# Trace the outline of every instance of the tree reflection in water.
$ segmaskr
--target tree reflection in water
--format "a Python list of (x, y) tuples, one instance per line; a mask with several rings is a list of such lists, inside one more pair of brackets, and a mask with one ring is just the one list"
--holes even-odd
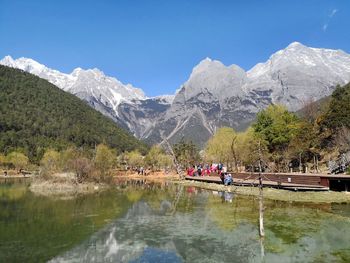
[[(154, 183), (143, 180), (119, 182), (113, 190), (95, 195), (83, 196), (68, 200), (57, 200), (49, 198), (36, 197), (19, 186), (6, 186), (1, 189), (0, 230), (0, 257), (8, 261), (29, 262), (45, 261), (50, 258), (52, 262), (163, 262), (219, 262), (261, 262), (260, 245), (258, 232), (259, 204), (255, 197), (242, 196), (208, 191), (197, 188), (185, 188), (181, 186), (167, 183)], [(266, 236), (264, 241), (266, 262), (350, 262), (350, 207), (346, 205), (294, 203), (264, 200), (265, 211), (264, 220)]]

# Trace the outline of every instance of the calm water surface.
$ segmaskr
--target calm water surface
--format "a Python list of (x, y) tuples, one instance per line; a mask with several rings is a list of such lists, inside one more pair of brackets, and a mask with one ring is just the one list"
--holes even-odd
[(258, 234), (258, 202), (255, 198), (202, 190), (190, 187), (185, 188), (165, 183), (161, 184), (138, 182), (121, 182), (112, 190), (101, 193), (64, 200), (36, 196), (28, 190), (26, 182), (0, 182), (0, 262), (191, 262), (350, 262), (350, 206), (345, 204), (313, 204), (272, 201), (265, 200), (265, 239), (261, 241)]

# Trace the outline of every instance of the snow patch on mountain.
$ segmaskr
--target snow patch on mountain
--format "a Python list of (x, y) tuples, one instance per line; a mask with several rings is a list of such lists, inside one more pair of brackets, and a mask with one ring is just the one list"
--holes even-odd
[(308, 47), (298, 42), (293, 42), (284, 49), (278, 51), (271, 55), (267, 61), (257, 64), (246, 72), (237, 65), (226, 66), (222, 62), (208, 58), (203, 59), (193, 69), (187, 81), (177, 89), (174, 95), (163, 95), (150, 98), (146, 97), (142, 90), (136, 88), (129, 84), (124, 84), (112, 77), (107, 76), (101, 71), (95, 68), (86, 70), (79, 68), (74, 69), (72, 73), (66, 74), (49, 68), (31, 59), (21, 58), (15, 60), (8, 56), (1, 60), (0, 64), (22, 69), (46, 79), (52, 83), (86, 101), (93, 107), (128, 129), (136, 136), (154, 143), (161, 141), (164, 135), (170, 142), (175, 142), (184, 137), (192, 140), (199, 145), (203, 144), (216, 129), (223, 126), (229, 126), (242, 131), (254, 120), (256, 113), (265, 108), (272, 103), (283, 104), (290, 110), (294, 111), (300, 109), (311, 97), (314, 101), (331, 94), (336, 85), (342, 85), (350, 81), (350, 55), (341, 50), (336, 50)]
[(158, 103), (167, 104), (172, 104), (173, 101), (175, 97), (175, 95), (159, 95), (161, 96), (156, 96), (149, 99), (159, 100), (158, 101), (160, 102)]
[(11, 67), (21, 69), (45, 79), (62, 89), (76, 95), (81, 98), (87, 100), (94, 100), (99, 101), (109, 107), (110, 107), (116, 111), (119, 104), (124, 101), (129, 101), (137, 99), (147, 99), (147, 98), (142, 90), (134, 87), (130, 84), (124, 84), (115, 78), (107, 76), (97, 68), (85, 70), (81, 68), (74, 69), (71, 74), (63, 73), (45, 66), (29, 58), (23, 58), (14, 59), (10, 56), (5, 56), (0, 62), (0, 64)]
[(264, 63), (259, 63), (247, 72), (247, 80), (242, 88), (248, 93), (257, 93), (269, 95), (273, 103), (277, 103), (285, 105), (292, 111), (298, 110), (302, 107), (304, 102), (312, 98), (317, 100), (330, 94), (336, 85), (342, 85), (348, 83), (350, 79), (350, 55), (340, 50), (334, 50), (308, 47), (298, 42), (293, 42), (287, 48), (280, 50), (275, 53)]

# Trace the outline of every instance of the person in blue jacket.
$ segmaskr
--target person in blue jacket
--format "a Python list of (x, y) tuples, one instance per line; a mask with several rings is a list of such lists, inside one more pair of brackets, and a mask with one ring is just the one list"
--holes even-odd
[(233, 183), (233, 179), (231, 174), (227, 173), (226, 173), (224, 177), (224, 182), (225, 186), (230, 185), (234, 184)]

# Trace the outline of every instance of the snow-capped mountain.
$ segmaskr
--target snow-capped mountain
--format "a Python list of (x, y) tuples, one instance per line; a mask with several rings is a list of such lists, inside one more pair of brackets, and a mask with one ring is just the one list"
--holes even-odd
[(176, 91), (175, 95), (165, 95), (147, 99), (143, 91), (130, 85), (125, 85), (116, 79), (105, 75), (97, 69), (88, 70), (76, 69), (69, 75), (46, 67), (33, 60), (22, 58), (14, 60), (8, 56), (1, 60), (0, 64), (22, 69), (46, 79), (61, 88), (76, 95), (80, 98), (87, 101), (90, 105), (128, 129), (138, 137), (153, 142), (161, 142), (165, 137), (172, 143), (184, 137), (202, 146), (218, 127), (229, 126), (241, 131), (254, 120), (257, 112), (274, 102), (285, 105), (291, 110), (299, 110), (309, 99), (316, 100), (331, 94), (337, 84), (342, 85), (350, 82), (350, 55), (340, 50), (335, 50), (307, 47), (295, 41), (286, 48), (275, 53), (265, 63), (259, 63), (250, 70), (246, 72), (237, 65), (226, 66), (219, 61), (206, 58), (193, 68), (188, 80)]
[(172, 143), (183, 137), (188, 138), (202, 146), (218, 127), (225, 126), (233, 127), (237, 130), (245, 129), (254, 119), (257, 112), (272, 103), (284, 104), (290, 110), (295, 111), (304, 106), (307, 101), (316, 100), (331, 94), (336, 86), (345, 84), (350, 81), (350, 55), (340, 50), (333, 50), (307, 47), (295, 41), (286, 48), (275, 53), (264, 63), (259, 63), (247, 72), (235, 65), (225, 66), (221, 62), (209, 59), (204, 59), (194, 68), (189, 78), (177, 93), (172, 104), (162, 118), (158, 120), (152, 132), (147, 134), (147, 139), (153, 142), (161, 141), (164, 136)]
[(315, 48), (310, 48), (297, 42), (293, 42), (285, 49), (277, 52), (271, 56), (269, 60), (264, 63), (259, 63), (247, 72), (248, 81), (242, 88), (247, 92), (252, 92), (265, 94), (269, 94), (273, 103), (278, 103), (286, 105), (291, 110), (299, 110), (307, 99), (318, 99), (330, 94), (337, 84), (347, 84), (350, 80), (350, 55), (340, 50), (335, 50)]
[(29, 58), (19, 58), (15, 60), (11, 56), (7, 56), (0, 61), (0, 64), (11, 67), (18, 68), (38, 76), (47, 80), (62, 89), (73, 94), (86, 101), (95, 108), (116, 121), (118, 121), (118, 105), (123, 102), (129, 102), (133, 100), (142, 100), (147, 98), (142, 90), (134, 87), (129, 84), (124, 84), (115, 78), (107, 76), (101, 71), (95, 68), (86, 70), (79, 68), (74, 69), (71, 74), (65, 74), (53, 69), (51, 69)]

